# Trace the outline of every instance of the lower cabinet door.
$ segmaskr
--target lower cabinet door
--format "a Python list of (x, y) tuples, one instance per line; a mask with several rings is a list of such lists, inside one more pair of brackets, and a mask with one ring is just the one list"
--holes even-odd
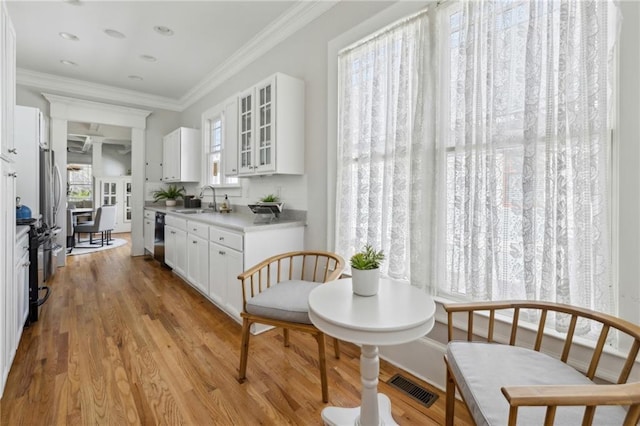
[(165, 262), (170, 268), (175, 268), (176, 258), (176, 229), (170, 226), (165, 226)]
[(187, 236), (187, 250), (188, 254), (187, 263), (187, 278), (189, 282), (205, 294), (208, 294), (209, 255), (208, 241), (192, 234), (188, 233)]
[(237, 251), (232, 249), (225, 250), (226, 266), (225, 282), (227, 287), (226, 301), (225, 305), (227, 312), (239, 320), (242, 309), (243, 300), (242, 295), (242, 289), (237, 276), (244, 271), (243, 264), (243, 253)]
[(173, 268), (175, 272), (179, 274), (184, 277), (186, 277), (187, 261), (187, 235), (186, 231), (175, 228), (177, 229), (174, 229), (175, 233), (175, 264)]
[(211, 242), (209, 246), (209, 296), (214, 302), (237, 320), (240, 321), (240, 313), (242, 310), (242, 290), (237, 276), (243, 272), (243, 253), (239, 251)]

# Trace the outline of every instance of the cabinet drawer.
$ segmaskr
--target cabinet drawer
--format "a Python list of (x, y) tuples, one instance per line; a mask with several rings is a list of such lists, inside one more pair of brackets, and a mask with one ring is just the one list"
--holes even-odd
[(243, 251), (243, 238), (242, 234), (232, 232), (222, 229), (214, 227), (210, 227), (210, 241), (239, 251)]
[(149, 210), (144, 210), (144, 217), (146, 218), (155, 220), (155, 211)]
[(209, 239), (209, 226), (205, 224), (198, 222), (191, 221), (187, 221), (187, 232), (199, 236), (204, 239)]
[(165, 220), (165, 224), (172, 227), (183, 230), (187, 230), (187, 223), (186, 219), (177, 218), (177, 217), (169, 215), (166, 215)]

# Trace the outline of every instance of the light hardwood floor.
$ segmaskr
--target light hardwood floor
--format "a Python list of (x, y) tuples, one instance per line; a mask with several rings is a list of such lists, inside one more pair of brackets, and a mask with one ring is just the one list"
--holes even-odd
[[(130, 257), (129, 245), (93, 254), (69, 257), (67, 266), (59, 269), (51, 283), (52, 295), (42, 308), (40, 321), (25, 329), (0, 406), (1, 425), (159, 424), (214, 425), (321, 425), (320, 412), (326, 405), (322, 403), (315, 340), (303, 334), (291, 333), (291, 347), (284, 348), (281, 330), (273, 330), (251, 338), (247, 381), (241, 385), (237, 381), (241, 327), (178, 277), (148, 257)], [(333, 359), (331, 346), (327, 350), (330, 405), (351, 407), (359, 405), (359, 348), (345, 342), (340, 360)], [(436, 425), (444, 423), (444, 395), (440, 392), (438, 401), (427, 409), (385, 383), (398, 369), (382, 360), (379, 389), (392, 399), (394, 419), (402, 425)], [(458, 404), (456, 424), (472, 424), (464, 407)], [(442, 363), (442, 359), (424, 361)]]

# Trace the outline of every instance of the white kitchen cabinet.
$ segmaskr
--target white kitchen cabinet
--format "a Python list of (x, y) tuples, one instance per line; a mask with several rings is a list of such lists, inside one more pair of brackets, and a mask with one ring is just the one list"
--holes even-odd
[[(209, 296), (212, 301), (237, 321), (241, 322), (240, 314), (242, 310), (242, 289), (237, 276), (245, 270), (271, 256), (281, 253), (303, 249), (304, 227), (300, 226), (274, 229), (266, 227), (261, 230), (242, 233), (229, 230), (216, 226), (210, 226), (209, 265)], [(259, 332), (269, 328), (261, 325), (252, 325), (252, 332)]]
[(186, 224), (186, 220), (167, 215), (165, 219), (165, 263), (173, 269), (177, 273), (183, 277), (186, 277), (187, 262), (186, 243), (187, 239)]
[(209, 230), (210, 237), (209, 250), (209, 295), (212, 301), (238, 321), (242, 310), (242, 293), (237, 277), (243, 270), (244, 265), (243, 244), (244, 237), (242, 233), (232, 231), (219, 227), (211, 226)]
[(17, 174), (16, 185), (16, 195), (21, 198), (21, 203), (29, 207), (33, 218), (38, 218), (40, 213), (39, 208), (39, 166), (39, 151), (41, 146), (44, 123), (44, 117), (41, 111), (37, 108), (22, 106), (16, 106), (15, 111), (15, 132), (14, 134), (15, 144), (19, 149), (15, 157), (14, 167)]
[[(243, 272), (243, 252), (210, 241), (209, 246), (209, 296), (211, 300), (237, 320), (240, 316), (242, 309), (242, 294), (240, 285), (237, 276)], [(232, 287), (235, 282), (236, 288)]]
[(15, 145), (13, 134), (14, 134), (14, 115), (16, 99), (16, 38), (15, 31), (6, 8), (6, 2), (1, 2), (0, 21), (0, 122), (0, 157), (12, 161), (17, 154), (18, 149)]
[(155, 230), (155, 212), (151, 210), (144, 210), (143, 234), (144, 242), (144, 247), (152, 256), (154, 252)]
[(13, 335), (14, 333), (13, 348), (14, 357), (20, 340), (28, 314), (28, 298), (29, 268), (30, 264), (29, 257), (29, 249), (28, 232), (19, 238), (15, 246), (16, 259), (15, 268), (15, 281), (13, 300), (14, 312)]
[(15, 279), (14, 269), (15, 233), (15, 172), (11, 163), (15, 157), (14, 135), (15, 81), (15, 32), (6, 9), (6, 2), (0, 2), (0, 398), (2, 395), (12, 360), (10, 343), (12, 336), (10, 325), (12, 316), (15, 310), (12, 306), (12, 298)]
[(187, 221), (187, 237), (186, 241), (187, 247), (187, 272), (186, 279), (206, 296), (208, 292), (209, 268), (208, 226), (199, 222)]
[(201, 177), (200, 174), (200, 164), (202, 156), (202, 147), (200, 137), (200, 131), (196, 129), (181, 127), (163, 137), (163, 176), (162, 180), (165, 182), (199, 182)]
[(246, 176), (272, 174), (304, 174), (304, 85), (303, 81), (281, 73), (277, 73), (240, 94), (238, 100), (238, 176)]

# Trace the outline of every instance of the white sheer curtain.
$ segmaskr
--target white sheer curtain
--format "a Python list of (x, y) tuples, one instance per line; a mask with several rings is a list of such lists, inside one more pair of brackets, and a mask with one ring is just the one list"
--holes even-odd
[[(340, 52), (338, 60), (339, 74), (338, 103), (338, 158), (336, 226), (336, 251), (347, 259), (367, 243), (385, 251), (386, 259), (382, 266), (382, 273), (396, 279), (411, 279), (411, 265), (407, 260), (423, 248), (422, 238), (431, 231), (424, 224), (423, 200), (427, 193), (424, 176), (428, 164), (423, 139), (428, 130), (423, 128), (425, 110), (433, 110), (425, 102), (425, 94), (430, 90), (423, 77), (429, 70), (430, 45), (427, 32), (430, 18), (425, 11), (394, 24)], [(415, 244), (415, 236), (420, 236), (420, 244)], [(427, 264), (423, 255), (422, 268)]]
[(610, 273), (608, 168), (610, 117), (609, 112), (611, 83), (610, 62), (614, 5), (606, 1), (564, 0), (560, 1), (462, 1), (459, 11), (446, 17), (447, 36), (450, 47), (450, 67), (449, 114), (443, 115), (446, 136), (439, 140), (443, 196), (441, 234), (445, 243), (440, 258), (443, 269), (437, 282), (439, 293), (477, 300), (528, 299), (555, 301), (615, 313), (615, 307)]

